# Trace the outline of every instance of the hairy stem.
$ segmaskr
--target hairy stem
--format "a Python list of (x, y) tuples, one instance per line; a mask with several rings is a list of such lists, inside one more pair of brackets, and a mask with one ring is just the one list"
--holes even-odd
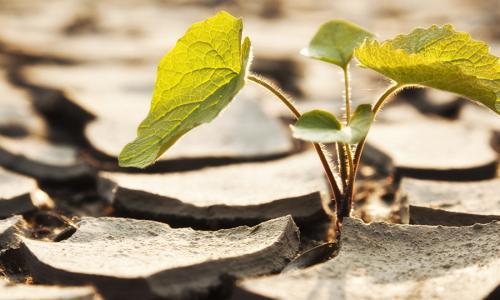
[[(320, 145), (316, 143), (313, 143), (315, 149), (319, 157), (331, 187), (335, 202), (341, 201), (342, 195), (334, 176), (332, 169), (324, 152)], [(298, 110), (288, 98), (280, 91), (271, 84), (264, 79), (252, 74), (246, 78), (262, 86), (268, 90), (281, 100), (298, 120), (302, 114)]]
[(379, 98), (372, 109), (374, 116), (375, 117), (387, 100), (394, 94), (402, 88), (405, 86), (402, 84), (395, 83), (389, 87)]
[[(356, 176), (359, 166), (361, 157), (364, 147), (366, 140), (366, 136), (357, 145), (353, 160), (353, 171), (350, 175), (349, 181), (349, 185), (347, 190), (346, 197), (348, 204), (346, 208), (339, 217), (340, 217), (340, 221), (344, 217), (349, 216), (352, 205), (353, 196), (354, 190), (354, 184)], [(397, 84), (393, 84), (381, 95), (377, 101), (372, 109), (374, 116), (378, 113), (385, 102), (393, 95), (399, 90), (403, 87), (403, 85)]]
[[(353, 176), (354, 172), (354, 164), (352, 155), (352, 151), (347, 151), (347, 158), (351, 167), (350, 171), (348, 175), (347, 184), (346, 188), (344, 190), (344, 196), (342, 204), (338, 207), (337, 212), (337, 219), (341, 222), (344, 216), (349, 216), (351, 210), (352, 202), (352, 190), (354, 186), (355, 176)], [(346, 144), (345, 147), (350, 147), (350, 145)]]
[(336, 142), (336, 148), (338, 159), (339, 168), (341, 180), (342, 182), (343, 192), (345, 193), (346, 187), (347, 189), (348, 171), (349, 173), (348, 166), (347, 155), (345, 145), (342, 143), (338, 142), (337, 144)]
[[(348, 126), (351, 121), (351, 86), (350, 82), (351, 77), (349, 74), (349, 65), (346, 66), (346, 67), (342, 69), (344, 73), (345, 103), (346, 119), (346, 123)], [(350, 144), (346, 144), (345, 147), (346, 149), (347, 161), (349, 168), (349, 174), (352, 174), (354, 171), (354, 164), (352, 158), (352, 152)]]
[[(351, 102), (350, 83), (349, 66), (347, 66), (343, 68), (344, 80), (345, 89), (344, 96), (345, 94), (346, 115), (346, 125), (349, 125), (351, 118), (351, 110), (350, 108)], [(351, 148), (349, 144), (345, 144), (344, 147), (344, 155), (346, 158), (346, 162), (348, 170), (349, 175), (350, 174), (354, 172), (353, 156)], [(344, 180), (348, 181), (348, 177)], [(345, 189), (344, 192), (345, 194)]]
[[(347, 124), (348, 126), (351, 121), (351, 88), (349, 70), (349, 65), (346, 66), (346, 67), (342, 69), (344, 73), (345, 104), (346, 118), (346, 126)], [(349, 174), (352, 174), (354, 171), (354, 164), (352, 158), (352, 152), (350, 144), (346, 144), (345, 147), (346, 149), (347, 163), (349, 167)]]
[(346, 125), (350, 124), (351, 113), (351, 109), (350, 105), (351, 103), (350, 94), (349, 68), (347, 65), (346, 67), (341, 70), (343, 70), (344, 80), (344, 93), (346, 121)]
[[(343, 194), (344, 196), (341, 201), (338, 201), (337, 206), (337, 214), (339, 219), (342, 214), (343, 216), (345, 210), (348, 209), (349, 205), (350, 198), (348, 197), (349, 191), (351, 185), (350, 181), (352, 177), (351, 175), (354, 171), (354, 167), (352, 150), (349, 144), (343, 144), (337, 143), (337, 150), (339, 157), (339, 163), (341, 172), (341, 176), (343, 185)], [(342, 68), (344, 79), (344, 89), (345, 111), (345, 125), (348, 126), (351, 120), (351, 100), (350, 85), (349, 66), (344, 67), (346, 68)]]

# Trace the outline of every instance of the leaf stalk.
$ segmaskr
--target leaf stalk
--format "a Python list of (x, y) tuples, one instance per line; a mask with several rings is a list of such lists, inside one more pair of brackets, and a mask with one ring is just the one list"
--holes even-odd
[[(354, 170), (353, 157), (352, 150), (349, 144), (337, 143), (337, 152), (339, 159), (339, 167), (341, 171), (341, 175), (343, 186), (343, 196), (341, 200), (337, 201), (337, 205), (336, 209), (337, 213), (337, 217), (340, 221), (342, 215), (345, 214), (344, 212), (349, 205), (350, 200), (349, 193), (352, 178), (351, 174), (353, 174)], [(350, 85), (349, 64), (342, 68), (344, 80), (344, 89), (345, 111), (345, 125), (349, 126), (351, 119), (351, 106)]]
[(350, 88), (350, 81), (349, 70), (349, 66), (347, 65), (346, 67), (342, 68), (344, 79), (344, 91), (345, 105), (346, 125), (349, 125), (351, 116), (351, 109)]
[[(364, 146), (366, 142), (366, 136), (358, 144), (356, 148), (353, 160), (353, 171), (350, 175), (346, 198), (348, 202), (347, 206), (343, 210), (338, 217), (340, 221), (345, 217), (349, 216), (352, 206), (353, 197), (354, 189), (354, 184), (357, 173), (359, 167), (361, 156), (363, 152)], [(380, 110), (385, 102), (389, 100), (391, 96), (392, 96), (405, 85), (394, 83), (386, 89), (386, 90), (379, 98), (372, 109), (375, 118), (376, 115)]]
[[(344, 80), (345, 89), (344, 96), (345, 94), (346, 116), (346, 125), (349, 126), (351, 119), (351, 111), (350, 107), (351, 103), (350, 82), (349, 65), (345, 65), (347, 67), (343, 68)], [(345, 160), (348, 168), (348, 175), (352, 174), (354, 171), (353, 156), (351, 147), (348, 143), (343, 146), (345, 148), (344, 151)], [(344, 189), (344, 194), (346, 193), (346, 189)], [(346, 178), (347, 183), (349, 178)]]
[[(299, 111), (288, 97), (278, 89), (266, 80), (254, 74), (247, 75), (248, 80), (252, 81), (267, 89), (269, 91), (282, 101), (282, 102), (292, 113), (296, 119), (300, 118), (301, 114)], [(332, 191), (334, 198), (334, 202), (341, 201), (342, 197), (342, 193), (339, 188), (331, 167), (325, 154), (321, 146), (317, 143), (313, 143), (315, 149), (318, 155), (323, 167)]]

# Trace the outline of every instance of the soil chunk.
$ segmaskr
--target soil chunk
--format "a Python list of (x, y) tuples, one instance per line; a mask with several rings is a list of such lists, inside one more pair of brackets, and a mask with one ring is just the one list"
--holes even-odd
[(215, 289), (219, 288), (231, 277), (241, 278), (266, 274), (279, 271), (296, 255), (299, 245), (298, 230), (291, 217), (287, 216), (262, 223), (254, 227), (240, 227), (216, 231), (196, 231), (190, 228), (173, 229), (168, 225), (158, 222), (116, 218), (84, 218), (79, 222), (77, 231), (70, 238), (57, 243), (23, 239), (22, 251), (27, 267), (35, 282), (69, 285), (93, 284), (106, 299), (154, 299), (161, 297), (172, 299), (185, 299), (197, 296), (205, 296)]
[(36, 181), (31, 178), (13, 173), (0, 167), (0, 218), (4, 218), (16, 214), (22, 214), (34, 210), (36, 207), (32, 201), (31, 194), (37, 191), (38, 187)]
[(289, 214), (300, 224), (319, 221), (327, 218), (321, 202), (328, 197), (328, 189), (321, 165), (314, 152), (309, 152), (272, 162), (242, 164), (231, 166), (209, 168), (197, 171), (167, 174), (146, 174), (100, 173), (100, 193), (113, 202), (120, 215), (124, 215), (165, 221), (171, 225), (216, 228), (227, 227), (245, 224), (250, 225)]
[(500, 275), (498, 271), (500, 267), (500, 221), (480, 226), (454, 227), (400, 225), (383, 223), (372, 223), (367, 225), (355, 219), (344, 219), (340, 253), (333, 260), (302, 270), (292, 271), (274, 276), (243, 280), (239, 286), (246, 292), (274, 299), (481, 299), (489, 295), (500, 283)]
[(90, 168), (79, 160), (76, 149), (69, 146), (53, 144), (42, 138), (34, 136), (27, 136), (29, 137), (14, 140), (0, 137), (0, 164), (15, 171), (35, 178), (44, 181), (49, 181), (60, 182), (74, 180), (88, 176), (92, 172)]
[(5, 219), (0, 220), (0, 254), (8, 249), (16, 246), (18, 240), (15, 234), (17, 231), (17, 226), (22, 223), (22, 216), (12, 216), (12, 217)]
[(87, 175), (90, 170), (79, 161), (76, 149), (66, 145), (55, 144), (49, 141), (50, 134), (45, 121), (37, 114), (32, 106), (28, 92), (15, 87), (8, 83), (5, 72), (0, 72), (0, 104), (2, 108), (0, 112), (0, 164), (18, 172), (43, 180), (64, 181)]
[(48, 286), (37, 285), (15, 284), (10, 284), (0, 281), (0, 300), (101, 300), (102, 298), (90, 287), (70, 287)]
[(40, 135), (46, 133), (46, 125), (41, 116), (37, 115), (30, 102), (30, 96), (28, 92), (12, 85), (8, 80), (6, 71), (0, 69), (0, 105), (2, 109), (0, 111), (0, 137), (20, 138), (28, 134), (36, 134)]
[(416, 121), (405, 121), (383, 124), (374, 124), (368, 136), (368, 143), (383, 155), (390, 157), (396, 170), (396, 177), (400, 178), (404, 176), (425, 179), (454, 180), (467, 181), (493, 178), (496, 176), (497, 154), (489, 144), (492, 137), (492, 131), (460, 121), (444, 121), (439, 119), (421, 118)]
[(458, 226), (471, 225), (475, 223), (486, 223), (496, 220), (500, 220), (500, 178), (490, 180), (470, 182), (447, 182), (404, 178), (401, 183), (398, 193), (398, 201), (403, 204), (402, 219), (413, 224)]

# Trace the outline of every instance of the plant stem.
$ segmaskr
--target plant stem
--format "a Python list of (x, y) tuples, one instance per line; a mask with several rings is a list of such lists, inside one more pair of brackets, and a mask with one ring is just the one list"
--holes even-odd
[(374, 119), (376, 115), (380, 110), (385, 103), (390, 97), (404, 86), (403, 84), (394, 83), (394, 84), (389, 87), (379, 98), (375, 104), (372, 110), (374, 114)]
[(339, 142), (335, 144), (338, 158), (338, 161), (340, 174), (342, 185), (342, 190), (345, 195), (345, 192), (347, 188), (348, 172), (348, 165), (346, 149), (344, 144)]
[[(351, 88), (349, 72), (349, 65), (346, 66), (346, 67), (341, 70), (345, 73), (344, 74), (345, 103), (346, 121), (346, 126), (347, 124), (348, 126), (351, 121)], [(354, 166), (352, 158), (352, 152), (351, 147), (348, 143), (344, 145), (345, 149), (345, 154), (347, 158), (347, 163), (349, 167), (349, 174), (350, 174), (355, 171), (354, 170)]]
[[(339, 215), (340, 221), (344, 217), (349, 216), (350, 211), (352, 206), (352, 200), (354, 189), (354, 184), (356, 176), (359, 166), (361, 157), (364, 147), (366, 140), (365, 136), (358, 144), (354, 155), (353, 164), (354, 167), (349, 179), (349, 185), (347, 190), (346, 197), (348, 204), (345, 210)], [(379, 98), (372, 109), (375, 118), (376, 114), (378, 113), (385, 102), (396, 92), (404, 86), (396, 83), (388, 88)]]
[(350, 122), (351, 114), (350, 104), (351, 104), (350, 94), (350, 90), (349, 71), (349, 67), (348, 65), (344, 68), (342, 68), (344, 77), (344, 90), (345, 104), (346, 124), (347, 126)]
[[(321, 147), (318, 143), (313, 143), (315, 149), (319, 157), (331, 187), (335, 202), (341, 201), (342, 194), (335, 179), (334, 175), (327, 158)], [(300, 118), (301, 114), (298, 110), (288, 98), (281, 92), (271, 84), (264, 79), (252, 74), (246, 78), (262, 86), (268, 90), (281, 100), (287, 107), (292, 113), (296, 119)]]
[[(350, 106), (351, 102), (350, 83), (349, 66), (347, 65), (343, 70), (344, 78), (345, 92), (346, 118), (346, 125), (349, 125), (351, 118), (351, 111)], [(352, 152), (351, 148), (349, 144), (344, 144), (345, 150), (345, 154), (347, 161), (347, 165), (349, 169), (348, 173), (351, 174), (354, 170), (354, 166), (352, 156)]]
[(348, 173), (349, 177), (347, 181), (348, 183), (351, 177), (351, 174), (353, 174), (355, 170), (353, 169), (355, 168), (353, 159), (353, 155), (352, 150), (350, 144), (345, 144), (344, 147), (346, 148), (345, 153), (346, 151), (347, 160), (347, 164), (349, 168), (349, 172)]
[[(351, 210), (352, 202), (352, 191), (354, 184), (355, 179), (354, 172), (354, 164), (352, 155), (352, 151), (347, 151), (348, 158), (347, 156), (347, 158), (351, 167), (350, 171), (348, 175), (347, 184), (346, 188), (344, 190), (344, 196), (342, 205), (339, 206), (337, 210), (337, 219), (341, 222), (344, 216), (349, 216)], [(345, 147), (350, 147), (350, 145), (346, 144)]]
[[(349, 144), (345, 144), (337, 143), (337, 151), (339, 158), (339, 164), (341, 172), (341, 176), (343, 185), (343, 196), (342, 200), (337, 202), (337, 214), (338, 218), (345, 213), (343, 213), (349, 206), (349, 199), (348, 194), (350, 185), (351, 185), (350, 181), (352, 177), (351, 175), (354, 171), (353, 157), (352, 150)], [(348, 65), (342, 69), (344, 77), (344, 89), (345, 111), (346, 116), (345, 119), (345, 125), (348, 126), (351, 120), (351, 108), (350, 85), (349, 67)]]

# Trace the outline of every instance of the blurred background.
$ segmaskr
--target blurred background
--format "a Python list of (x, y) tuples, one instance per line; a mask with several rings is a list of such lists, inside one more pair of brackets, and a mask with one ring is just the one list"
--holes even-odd
[[(1, 0), (0, 4), (1, 16), (1, 38), (3, 47), (15, 51), (21, 51), (38, 56), (51, 57), (89, 64), (155, 64), (168, 50), (192, 23), (204, 19), (220, 10), (225, 10), (244, 19), (246, 35), (250, 36), (253, 42), (256, 60), (254, 70), (276, 78), (286, 90), (298, 97), (317, 100), (329, 100), (339, 96), (339, 88), (334, 85), (340, 78), (333, 67), (301, 57), (298, 53), (308, 42), (321, 23), (337, 18), (349, 20), (377, 34), (380, 39), (390, 38), (400, 33), (407, 33), (416, 27), (427, 27), (433, 24), (453, 23), (458, 30), (470, 32), (474, 38), (488, 41), (493, 47), (493, 53), (497, 52), (500, 36), (499, 18), (500, 14), (500, 2), (496, 0), (443, 0), (439, 1), (421, 0), (380, 1), (360, 0), (345, 1), (341, 0), (266, 0), (246, 1), (230, 0), (204, 1), (188, 0), (112, 1), (56, 1)], [(380, 87), (378, 83), (368, 86), (366, 82), (356, 84), (354, 77), (353, 84), (357, 88), (354, 97), (361, 98), (372, 96), (371, 89)]]
[[(319, 106), (339, 113), (342, 96), (342, 74), (332, 65), (308, 59), (299, 54), (323, 22), (336, 18), (346, 19), (360, 25), (383, 39), (410, 32), (413, 28), (448, 23), (491, 45), (493, 54), (500, 55), (500, 0), (317, 0), (313, 1), (301, 0), (87, 0), (0, 0), (0, 164), (7, 168), (36, 178), (54, 199), (63, 194), (72, 203), (92, 203), (95, 195), (88, 189), (82, 189), (86, 176), (91, 181), (96, 170), (119, 170), (115, 160), (121, 148), (135, 136), (135, 129), (148, 110), (158, 61), (193, 22), (202, 20), (223, 9), (244, 19), (244, 34), (251, 38), (255, 57), (252, 70), (274, 81), (296, 100), (302, 111)], [(484, 179), (492, 176), (491, 163), (496, 166), (498, 139), (491, 139), (491, 132), (498, 133), (499, 124), (494, 115), (451, 94), (421, 90), (408, 90), (400, 94), (392, 114), (389, 108), (380, 117), (380, 122), (411, 122), (412, 131), (396, 132), (389, 136), (382, 128), (375, 134), (365, 160), (381, 170), (363, 169), (362, 176), (369, 177), (381, 173), (384, 180), (407, 173), (430, 178)], [(265, 91), (249, 83), (238, 97), (250, 100), (226, 112), (220, 122), (202, 127), (184, 138), (156, 165), (146, 172), (180, 171), (224, 163), (273, 159), (301, 151), (305, 147), (290, 139), (286, 124), (290, 117), (287, 111)], [(389, 83), (374, 72), (358, 68), (352, 63), (352, 96), (355, 103), (372, 102)], [(430, 141), (431, 147), (422, 147), (420, 128), (443, 133)], [(384, 146), (385, 138), (397, 141), (394, 151), (408, 153), (407, 157), (399, 157)], [(79, 213), (93, 215), (106, 214), (100, 203)], [(449, 169), (470, 170), (458, 174), (440, 172)], [(253, 128), (256, 121), (268, 125), (263, 129)], [(399, 168), (400, 175), (391, 172), (392, 167)], [(267, 140), (255, 146), (255, 141), (262, 138)], [(418, 175), (423, 170), (429, 171), (431, 175)], [(59, 184), (74, 181), (76, 185)], [(366, 190), (377, 189), (366, 185)]]

